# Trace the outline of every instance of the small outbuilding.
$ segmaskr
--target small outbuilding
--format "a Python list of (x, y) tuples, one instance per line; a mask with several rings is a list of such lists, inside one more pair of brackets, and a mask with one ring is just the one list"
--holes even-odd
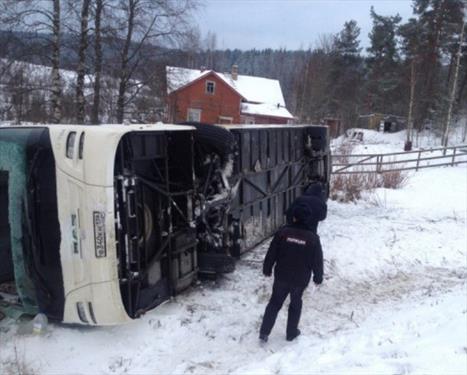
[(377, 113), (371, 113), (373, 114), (361, 115), (358, 117), (358, 121), (357, 128), (370, 129), (385, 132), (397, 132), (406, 128), (407, 124), (407, 120), (405, 117), (396, 115)]
[(323, 125), (325, 125), (329, 127), (330, 137), (335, 138), (339, 136), (343, 130), (342, 127), (342, 122), (339, 118), (335, 117), (325, 117), (319, 122)]

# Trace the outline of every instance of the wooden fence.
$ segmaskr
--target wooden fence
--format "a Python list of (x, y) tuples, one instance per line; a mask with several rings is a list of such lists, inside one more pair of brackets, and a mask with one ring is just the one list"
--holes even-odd
[(338, 174), (365, 173), (381, 173), (399, 171), (414, 170), (418, 171), (418, 169), (445, 166), (452, 166), (467, 163), (467, 145), (461, 145), (457, 146), (435, 148), (415, 151), (391, 153), (387, 154), (332, 154), (332, 174)]

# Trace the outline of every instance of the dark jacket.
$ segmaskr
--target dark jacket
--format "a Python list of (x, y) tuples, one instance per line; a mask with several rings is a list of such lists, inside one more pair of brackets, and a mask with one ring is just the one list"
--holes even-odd
[(304, 205), (308, 208), (311, 213), (309, 217), (306, 222), (307, 228), (315, 233), (317, 233), (318, 222), (324, 220), (327, 215), (327, 207), (326, 200), (323, 193), (321, 184), (317, 183), (309, 186), (302, 196), (298, 197), (291, 205), (287, 211), (286, 216), (287, 224), (293, 224), (293, 217), (292, 213), (294, 209), (297, 205)]
[(267, 276), (271, 275), (273, 266), (275, 265), (274, 272), (275, 278), (292, 286), (303, 287), (307, 286), (313, 272), (313, 281), (317, 284), (321, 284), (323, 277), (323, 256), (319, 236), (313, 233), (303, 225), (295, 224), (285, 226), (278, 231), (274, 237), (265, 258), (263, 266), (263, 274)]

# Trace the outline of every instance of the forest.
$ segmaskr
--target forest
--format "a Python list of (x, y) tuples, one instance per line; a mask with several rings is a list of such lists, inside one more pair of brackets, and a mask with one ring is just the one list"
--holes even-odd
[(368, 10), (372, 23), (368, 48), (362, 48), (360, 26), (353, 20), (348, 20), (337, 34), (310, 35), (310, 47), (298, 50), (276, 49), (249, 50), (229, 49), (222, 50), (217, 47), (217, 35), (211, 32), (201, 36), (195, 15), (202, 3), (194, 0), (48, 0), (0, 0), (0, 121), (25, 122), (71, 123), (86, 124), (163, 121), (165, 112), (165, 65), (212, 69), (222, 72), (230, 71), (232, 65), (238, 65), (240, 74), (277, 78), (281, 83), (287, 106), (300, 123), (319, 123), (326, 117), (339, 118), (343, 130), (356, 126), (359, 115), (382, 113), (405, 117), (409, 126), (418, 131), (428, 127), (444, 133), (447, 127), (467, 115), (467, 48), (465, 4), (462, 0), (413, 0), (413, 16), (404, 22), (399, 15), (382, 16), (372, 8)]

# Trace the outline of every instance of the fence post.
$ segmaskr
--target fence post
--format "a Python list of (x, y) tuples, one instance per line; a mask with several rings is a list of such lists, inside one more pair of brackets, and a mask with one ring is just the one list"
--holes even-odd
[(453, 151), (452, 161), (451, 166), (454, 166), (455, 164), (455, 159), (457, 148), (456, 146)]
[(416, 166), (416, 171), (418, 171), (419, 167), (420, 158), (421, 154), (421, 151), (419, 151), (418, 154)]
[(378, 155), (377, 158), (376, 172), (379, 173), (381, 173), (381, 163), (382, 155)]

